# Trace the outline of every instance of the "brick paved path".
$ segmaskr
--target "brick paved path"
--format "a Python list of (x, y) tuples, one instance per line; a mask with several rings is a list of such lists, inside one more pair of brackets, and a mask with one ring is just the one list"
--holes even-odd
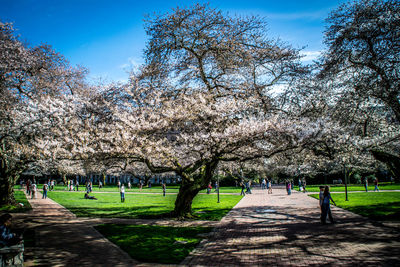
[(319, 211), (318, 200), (309, 197), (302, 193), (295, 192), (289, 197), (284, 189), (276, 189), (272, 195), (268, 195), (266, 190), (253, 190), (253, 195), (248, 195), (222, 220), (220, 225), (216, 227), (214, 235), (208, 240), (204, 242), (183, 261), (182, 265), (221, 266), (315, 266), (321, 265), (334, 266), (400, 266), (400, 230), (397, 224), (391, 225), (382, 225), (336, 207), (331, 208), (337, 223), (333, 225), (321, 225), (319, 221)]
[[(331, 211), (338, 224), (320, 226), (318, 201), (302, 193), (295, 192), (287, 197), (285, 189), (275, 189), (272, 195), (268, 195), (266, 190), (255, 189), (251, 195), (246, 195), (230, 213), (219, 222), (186, 222), (170, 221), (87, 218), (77, 218), (70, 212), (51, 200), (30, 200), (34, 211), (27, 216), (22, 216), (25, 223), (36, 230), (36, 245), (34, 251), (26, 251), (35, 255), (35, 265), (48, 266), (152, 266), (155, 264), (143, 264), (131, 259), (128, 255), (99, 234), (92, 226), (102, 223), (150, 224), (184, 226), (200, 225), (207, 226), (216, 226), (213, 234), (202, 242), (180, 265), (187, 266), (300, 266), (317, 266), (321, 265), (336, 266), (399, 266), (400, 244), (400, 229), (398, 224), (372, 222), (362, 217), (335, 207)], [(34, 263), (28, 262), (28, 266)]]

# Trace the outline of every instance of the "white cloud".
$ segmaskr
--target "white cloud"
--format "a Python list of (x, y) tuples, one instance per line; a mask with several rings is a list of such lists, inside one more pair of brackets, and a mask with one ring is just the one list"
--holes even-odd
[(321, 51), (302, 51), (301, 54), (301, 56), (303, 56), (301, 60), (303, 62), (308, 62), (318, 59), (318, 58), (321, 54)]
[(136, 70), (143, 64), (143, 60), (141, 59), (140, 59), (129, 57), (127, 60), (127, 62), (119, 66), (119, 69), (121, 69), (127, 72), (130, 72), (132, 70)]

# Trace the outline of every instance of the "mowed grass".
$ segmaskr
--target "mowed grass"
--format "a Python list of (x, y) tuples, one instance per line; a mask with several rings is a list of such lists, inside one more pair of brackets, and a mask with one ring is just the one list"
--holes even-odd
[(202, 235), (209, 233), (213, 228), (199, 227), (177, 227), (161, 226), (139, 225), (125, 225), (106, 224), (94, 227), (102, 234), (129, 254), (132, 258), (142, 262), (160, 263), (167, 264), (179, 264), (195, 247), (202, 239)]
[[(32, 208), (26, 197), (25, 193), (22, 191), (14, 191), (14, 195), (17, 205), (9, 205), (1, 207), (0, 206), (0, 211), (5, 212), (17, 213), (18, 212), (24, 212), (32, 209)], [(22, 205), (18, 204), (21, 203)]]
[[(150, 187), (145, 186), (140, 190), (136, 185), (129, 189), (126, 184), (124, 184), (126, 192), (141, 193), (162, 193), (162, 189), (161, 186), (157, 185)], [(92, 189), (94, 193), (95, 192), (119, 192), (119, 188), (115, 185), (107, 185), (100, 189), (97, 185), (93, 185)], [(236, 187), (232, 186), (232, 187), (220, 187), (220, 193), (240, 193), (241, 189), (240, 187)], [(174, 185), (168, 186), (167, 184), (167, 193), (179, 193), (179, 185)], [(57, 185), (53, 187), (55, 191), (69, 191), (66, 186), (61, 185)], [(82, 192), (86, 191), (86, 185), (79, 185), (78, 190)], [(211, 194), (217, 194), (214, 187), (211, 191)], [(208, 191), (205, 189), (199, 192), (205, 193)], [(43, 185), (39, 185), (37, 188), (42, 189)]]
[[(94, 200), (84, 199), (84, 192), (61, 192), (53, 191), (48, 193), (48, 197), (52, 199), (67, 208), (78, 216), (83, 217), (133, 218), (148, 218), (167, 217), (172, 210), (173, 212), (176, 195), (167, 195), (164, 197), (160, 194), (125, 194), (125, 202), (121, 203), (119, 193), (91, 193), (99, 200)], [(230, 211), (240, 200), (243, 196), (235, 195), (220, 195), (220, 203), (217, 203), (217, 195), (206, 195), (202, 194), (196, 196), (193, 202), (192, 207), (193, 214), (200, 220), (213, 220), (218, 221)]]
[[(393, 184), (387, 183), (389, 184), (382, 184), (378, 186), (379, 190), (400, 190), (400, 184)], [(353, 191), (365, 191), (365, 187), (363, 185), (355, 184), (351, 184), (347, 186), (347, 188), (348, 192)], [(339, 185), (329, 185), (331, 193), (332, 192), (345, 192), (345, 185), (341, 184)], [(309, 192), (319, 192), (319, 186), (321, 185), (308, 185), (310, 186), (306, 186), (306, 190)], [(370, 185), (369, 183), (368, 190), (369, 192), (374, 190), (375, 186), (371, 183)], [(293, 187), (297, 190), (298, 190), (298, 186)]]
[[(369, 218), (376, 220), (388, 221), (392, 220), (396, 221), (400, 221), (400, 192), (363, 192), (358, 193), (349, 193), (348, 196), (349, 201), (345, 201), (345, 193), (337, 193), (331, 194), (338, 207), (342, 208)], [(309, 196), (311, 196), (318, 199), (319, 197), (316, 193)]]

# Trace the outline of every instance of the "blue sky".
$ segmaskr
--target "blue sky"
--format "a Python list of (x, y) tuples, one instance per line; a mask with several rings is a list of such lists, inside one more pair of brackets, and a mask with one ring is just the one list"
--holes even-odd
[(258, 15), (266, 18), (269, 26), (268, 35), (273, 38), (278, 38), (298, 48), (305, 47), (304, 52), (309, 55), (308, 59), (324, 48), (323, 43), (324, 20), (332, 10), (342, 4), (342, 0), (280, 0), (238, 1), (234, 0), (196, 1), (168, 0), (161, 1), (111, 0), (0, 0), (0, 21), (5, 22), (13, 22), (21, 39), (32, 45), (44, 43), (51, 45), (54, 49), (62, 54), (74, 65), (82, 65), (90, 70), (90, 80), (102, 79), (107, 82), (114, 81), (125, 81), (128, 77), (127, 71), (133, 66), (141, 63), (147, 37), (143, 28), (144, 14), (163, 13), (168, 12), (177, 7), (188, 7), (197, 2), (201, 3), (209, 2), (211, 7), (217, 8), (230, 14), (247, 15)]

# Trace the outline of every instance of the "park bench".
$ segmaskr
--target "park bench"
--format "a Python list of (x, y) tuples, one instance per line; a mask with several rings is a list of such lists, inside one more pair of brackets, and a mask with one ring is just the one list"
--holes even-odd
[(24, 251), (24, 244), (22, 241), (22, 243), (11, 246), (6, 246), (0, 247), (0, 267), (23, 267), (24, 265), (23, 253)]

